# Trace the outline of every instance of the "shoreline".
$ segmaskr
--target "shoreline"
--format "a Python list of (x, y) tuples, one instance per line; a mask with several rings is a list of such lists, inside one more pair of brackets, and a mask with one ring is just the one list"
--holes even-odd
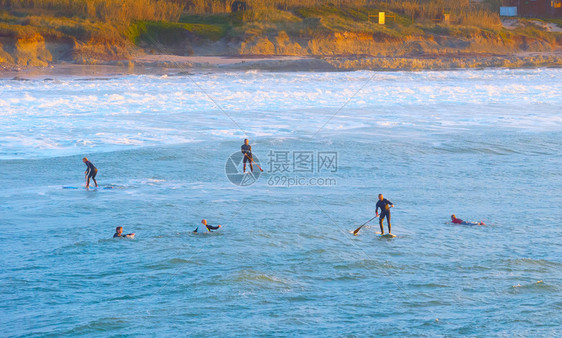
[(251, 55), (240, 56), (236, 55), (226, 56), (183, 56), (162, 54), (156, 55), (141, 55), (128, 60), (107, 62), (95, 64), (84, 64), (69, 62), (54, 63), (46, 67), (9, 67), (0, 65), (0, 78), (12, 78), (17, 79), (74, 76), (99, 77), (133, 75), (168, 75), (171, 69), (183, 73), (199, 72), (244, 71), (298, 72), (339, 72), (365, 70), (380, 71), (409, 71), (499, 68), (525, 69), (534, 68), (562, 68), (562, 47), (552, 52), (522, 52), (510, 55), (476, 54), (441, 55), (424, 55), (403, 57), (351, 56), (327, 56), (321, 57), (299, 56), (273, 56)]

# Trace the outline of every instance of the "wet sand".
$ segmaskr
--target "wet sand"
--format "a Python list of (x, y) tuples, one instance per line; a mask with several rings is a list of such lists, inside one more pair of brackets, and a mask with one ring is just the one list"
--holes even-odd
[(93, 65), (85, 65), (68, 62), (57, 63), (45, 68), (35, 67), (28, 68), (22, 67), (0, 68), (0, 78), (11, 78), (23, 80), (33, 78), (47, 79), (64, 76), (94, 78), (111, 77), (136, 74), (169, 75), (213, 71), (246, 71), (251, 70), (293, 72), (353, 71), (362, 69), (387, 71), (400, 70), (440, 70), (470, 68), (496, 68), (500, 67), (519, 68), (558, 67), (562, 66), (562, 47), (550, 52), (523, 52), (507, 55), (474, 54), (456, 55), (422, 55), (414, 57), (395, 57), (347, 56), (325, 57), (283, 56), (189, 56), (167, 55), (140, 55), (131, 60), (117, 61)]

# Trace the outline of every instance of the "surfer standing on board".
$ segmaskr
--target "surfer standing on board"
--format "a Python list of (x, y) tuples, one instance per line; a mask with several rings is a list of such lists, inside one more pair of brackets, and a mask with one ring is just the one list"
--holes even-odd
[(380, 215), (379, 214), (378, 211), (379, 207), (381, 210), (379, 221), (380, 228), (381, 230), (381, 235), (384, 235), (384, 232), (383, 221), (385, 217), (387, 218), (388, 232), (390, 235), (391, 233), (391, 222), (390, 207), (394, 207), (393, 203), (384, 198), (382, 194), (378, 195), (379, 200), (376, 204), (376, 216)]
[(245, 174), (246, 168), (246, 162), (250, 162), (250, 169), (252, 173), (253, 171), (253, 166), (252, 164), (253, 160), (252, 156), (251, 147), (249, 144), (249, 140), (245, 138), (244, 143), (241, 147), (241, 151), (244, 157), (243, 160), (243, 171)]
[(97, 180), (96, 182), (95, 175), (96, 177), (98, 171), (96, 167), (88, 160), (89, 159), (85, 157), (84, 156), (83, 161), (87, 166), (87, 170), (85, 172), (86, 185), (86, 189), (89, 189), (90, 179), (91, 178), (95, 184), (95, 187), (98, 187)]

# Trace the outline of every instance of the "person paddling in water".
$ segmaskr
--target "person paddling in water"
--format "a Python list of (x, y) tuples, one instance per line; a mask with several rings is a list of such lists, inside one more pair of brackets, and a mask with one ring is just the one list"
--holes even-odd
[(83, 157), (83, 162), (87, 165), (87, 169), (85, 172), (86, 185), (86, 189), (88, 189), (90, 184), (90, 178), (92, 179), (95, 185), (95, 187), (99, 187), (95, 178), (97, 174), (98, 170), (97, 169), (88, 159), (89, 158)]
[(253, 166), (252, 164), (253, 160), (251, 147), (249, 144), (249, 140), (245, 138), (244, 143), (241, 147), (241, 151), (244, 157), (243, 160), (243, 171), (245, 174), (246, 168), (246, 163), (249, 162), (251, 172), (253, 172)]
[(134, 238), (135, 234), (136, 233), (123, 234), (123, 227), (119, 226), (117, 227), (116, 228), (116, 232), (113, 236), (113, 238)]
[(212, 231), (212, 230), (216, 230), (222, 227), (220, 226), (222, 225), (215, 226), (209, 225), (208, 226), (206, 218), (201, 221), (201, 225), (200, 225), (192, 232), (197, 233), (213, 232)]
[(451, 218), (452, 223), (456, 224), (467, 225), (486, 225), (485, 223), (481, 221), (479, 222), (468, 222), (458, 218), (453, 214), (452, 213)]
[(383, 222), (386, 216), (388, 228), (388, 233), (391, 234), (391, 222), (390, 207), (394, 207), (393, 203), (384, 198), (382, 194), (378, 195), (379, 200), (376, 204), (376, 216), (380, 215), (379, 214), (378, 210), (380, 207), (381, 211), (379, 221), (380, 228), (381, 232), (381, 235), (384, 235), (384, 231)]

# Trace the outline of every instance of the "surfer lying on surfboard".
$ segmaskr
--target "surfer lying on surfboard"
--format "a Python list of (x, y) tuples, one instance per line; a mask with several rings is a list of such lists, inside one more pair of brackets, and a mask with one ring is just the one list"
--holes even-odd
[(206, 218), (201, 221), (201, 225), (200, 225), (192, 232), (197, 233), (213, 232), (212, 231), (212, 230), (216, 230), (222, 227), (220, 226), (222, 225), (215, 226), (209, 225), (208, 226)]
[(451, 219), (452, 223), (456, 224), (469, 225), (486, 225), (485, 223), (481, 221), (479, 222), (468, 222), (458, 218), (453, 214), (452, 216), (451, 214)]
[(116, 228), (116, 232), (113, 236), (113, 238), (119, 237), (122, 238), (134, 238), (135, 234), (136, 233), (122, 234), (123, 230), (123, 227), (119, 226), (117, 227)]

